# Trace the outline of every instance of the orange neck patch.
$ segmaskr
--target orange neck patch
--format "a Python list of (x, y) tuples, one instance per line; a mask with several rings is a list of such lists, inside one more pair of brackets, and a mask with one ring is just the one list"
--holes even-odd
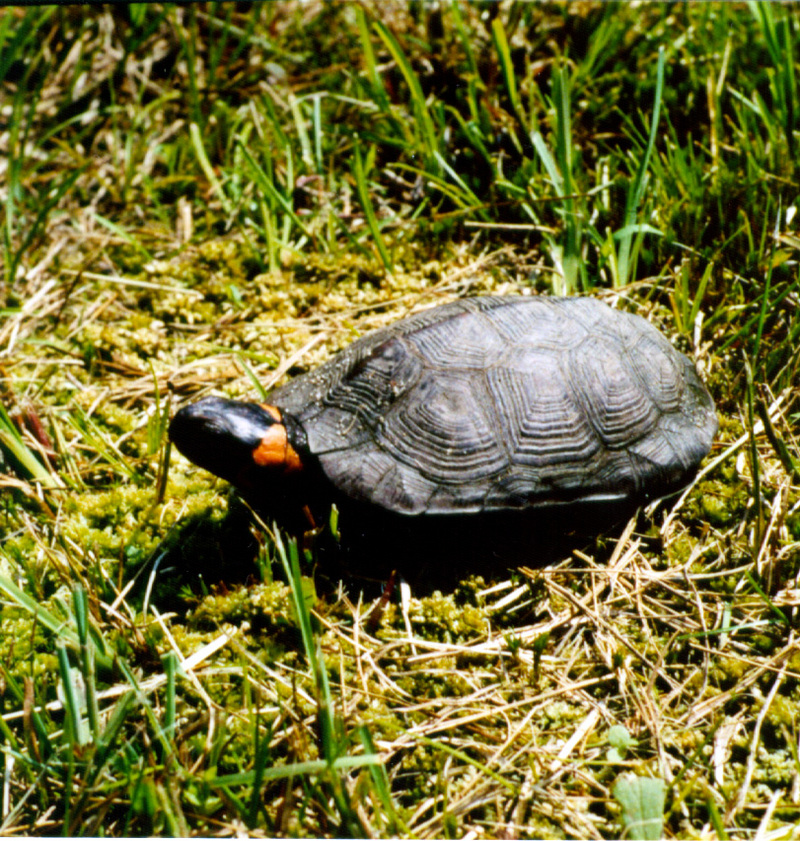
[(277, 422), (269, 428), (259, 444), (252, 452), (253, 461), (259, 466), (274, 469), (282, 469), (284, 473), (300, 472), (303, 467), (302, 461), (299, 455), (289, 443), (285, 426), (281, 422), (281, 416), (278, 408), (265, 404), (261, 404)]
[(266, 403), (259, 404), (278, 424), (282, 423), (282, 416), (280, 411), (278, 407), (273, 406)]

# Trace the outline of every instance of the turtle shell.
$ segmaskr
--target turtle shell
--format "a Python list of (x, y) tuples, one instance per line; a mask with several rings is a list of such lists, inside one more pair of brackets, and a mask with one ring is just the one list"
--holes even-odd
[(578, 502), (637, 502), (665, 495), (688, 483), (709, 450), (718, 425), (714, 406), (691, 361), (643, 318), (616, 310), (595, 299), (509, 296), (464, 299), (421, 312), (355, 341), (326, 364), (272, 392), (268, 399), (301, 426), (307, 446), (332, 484), (349, 497), (405, 514), (436, 514), (484, 512)]

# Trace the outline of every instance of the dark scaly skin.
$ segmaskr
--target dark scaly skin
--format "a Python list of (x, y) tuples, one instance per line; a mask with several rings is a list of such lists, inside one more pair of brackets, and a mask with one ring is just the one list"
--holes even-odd
[(270, 405), (229, 400), (217, 397), (208, 397), (181, 409), (174, 417), (169, 428), (169, 438), (187, 459), (234, 485), (254, 507), (266, 514), (277, 515), (284, 521), (294, 523), (298, 532), (308, 527), (308, 515), (301, 513), (309, 500), (309, 469), (299, 453), (306, 450), (302, 430), (289, 419), (286, 423), (278, 410)]

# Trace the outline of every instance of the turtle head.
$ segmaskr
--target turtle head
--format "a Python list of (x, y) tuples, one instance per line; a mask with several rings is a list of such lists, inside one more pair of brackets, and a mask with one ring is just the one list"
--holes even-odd
[(192, 462), (247, 492), (258, 490), (262, 482), (266, 484), (270, 478), (300, 472), (303, 463), (293, 445), (280, 411), (271, 405), (236, 401), (215, 397), (207, 397), (178, 411), (170, 424), (169, 437), (181, 453)]

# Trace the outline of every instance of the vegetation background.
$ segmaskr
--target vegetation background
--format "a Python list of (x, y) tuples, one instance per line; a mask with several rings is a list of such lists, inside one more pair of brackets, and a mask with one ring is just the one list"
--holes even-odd
[[(651, 838), (788, 838), (800, 835), (800, 654), (795, 637), (800, 600), (798, 170), (800, 12), (792, 4), (382, 3), (214, 3), (0, 9), (0, 204), (3, 268), (0, 284), (0, 741), (4, 766), (0, 811), (1, 834)], [(314, 365), (363, 332), (433, 302), (484, 292), (592, 294), (650, 318), (696, 359), (718, 405), (722, 429), (696, 486), (550, 565), (469, 577), (449, 591), (369, 600), (353, 581), (322, 588), (323, 571), (270, 527), (257, 527), (229, 489), (169, 452), (164, 429), (175, 406), (207, 390), (242, 397)]]

